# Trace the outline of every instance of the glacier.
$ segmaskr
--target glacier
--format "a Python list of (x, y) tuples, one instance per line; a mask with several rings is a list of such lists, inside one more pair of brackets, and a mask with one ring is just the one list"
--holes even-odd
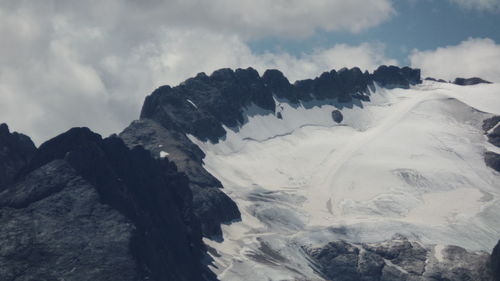
[[(311, 101), (297, 105), (283, 99), (275, 98), (279, 114), (253, 106), (246, 108), (244, 124), (237, 128), (225, 128), (226, 136), (217, 143), (199, 141), (193, 136), (188, 137), (206, 153), (204, 168), (222, 182), (226, 194), (235, 201), (241, 211), (242, 219), (222, 227), (224, 240), (220, 241), (204, 239), (210, 250), (212, 261), (211, 268), (221, 280), (323, 280), (310, 265), (303, 247), (317, 247), (334, 240), (343, 240), (354, 243), (366, 243), (383, 241), (399, 234), (435, 247), (436, 259), (441, 259), (440, 252), (444, 245), (457, 245), (472, 251), (491, 251), (500, 235), (500, 175), (485, 165), (483, 155), (486, 150), (498, 153), (500, 149), (488, 143), (481, 126), (483, 120), (494, 115), (500, 115), (500, 84), (480, 84), (466, 87), (430, 81), (405, 89), (387, 89), (376, 86), (370, 93), (371, 102), (356, 100), (355, 104), (340, 103), (336, 100)], [(333, 121), (331, 114), (336, 109), (340, 110), (344, 118), (340, 125)]]

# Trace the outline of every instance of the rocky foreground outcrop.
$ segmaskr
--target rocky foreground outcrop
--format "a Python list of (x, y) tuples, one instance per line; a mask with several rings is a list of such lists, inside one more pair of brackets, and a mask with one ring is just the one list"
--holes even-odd
[(17, 176), (17, 180), (0, 194), (0, 280), (215, 280), (214, 276), (201, 262), (205, 249), (201, 239), (201, 232), (198, 220), (192, 210), (192, 196), (186, 175), (178, 172), (175, 164), (165, 159), (154, 159), (149, 152), (139, 146), (129, 150), (120, 137), (103, 138), (86, 128), (75, 128), (42, 144)]
[(458, 246), (428, 246), (415, 241), (411, 241), (403, 236), (397, 235), (386, 242), (357, 244), (340, 241), (331, 242), (320, 248), (305, 248), (305, 252), (309, 255), (312, 264), (318, 273), (327, 280), (336, 281), (434, 281), (464, 281), (468, 280), (487, 281), (499, 280), (499, 263), (498, 250), (500, 246), (496, 247), (492, 256), (485, 252), (469, 252)]

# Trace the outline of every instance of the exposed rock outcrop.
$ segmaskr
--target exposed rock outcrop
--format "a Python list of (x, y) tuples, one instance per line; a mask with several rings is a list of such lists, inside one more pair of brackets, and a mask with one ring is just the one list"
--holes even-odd
[(383, 87), (391, 89), (392, 88), (409, 88), (410, 85), (418, 84), (422, 82), (421, 77), (420, 78), (421, 73), (419, 69), (414, 69), (407, 67), (400, 68), (395, 66), (380, 66), (373, 74), (373, 80)]
[(430, 81), (438, 82), (443, 83), (448, 83), (446, 80), (433, 78), (434, 77), (426, 77), (425, 80)]
[[(500, 148), (500, 116), (494, 116), (483, 121), (482, 127), (490, 143)], [(492, 151), (486, 151), (484, 155), (485, 162), (488, 166), (497, 171), (500, 172), (500, 154), (496, 153)]]
[(8, 126), (5, 124), (0, 124), (0, 191), (12, 182), (21, 169), (26, 165), (33, 155), (36, 148), (30, 138), (22, 134), (15, 132), (10, 133)]
[(500, 281), (500, 241), (499, 241), (493, 250), (492, 254), (491, 255), (489, 263), (494, 279), (494, 281)]
[(192, 196), (186, 175), (178, 172), (175, 164), (165, 159), (154, 159), (149, 152), (140, 147), (129, 149), (118, 136), (105, 139), (85, 128), (75, 128), (42, 144), (19, 176), (18, 180), (0, 194), (0, 235), (2, 242), (0, 246), (0, 280), (7, 280), (182, 280), (215, 280), (214, 276), (201, 262), (205, 250), (201, 238), (200, 225), (192, 210)]
[(320, 248), (306, 248), (306, 252), (311, 259), (312, 265), (317, 271), (322, 276), (327, 280), (341, 281), (392, 281), (411, 280), (415, 281), (442, 280), (464, 281), (469, 280), (480, 280), (485, 281), (494, 280), (492, 271), (489, 262), (490, 258), (488, 253), (478, 252), (468, 252), (464, 249), (456, 246), (426, 246), (414, 241), (410, 241), (405, 237), (398, 235), (390, 240), (378, 243), (355, 244), (342, 241), (331, 242)]
[(487, 81), (477, 77), (472, 77), (474, 78), (456, 78), (453, 83), (454, 84), (463, 86), (467, 86), (481, 84), (491, 84), (491, 82)]
[(202, 167), (204, 153), (194, 144), (184, 134), (174, 130), (167, 130), (155, 121), (148, 119), (143, 119), (135, 121), (119, 135), (130, 148), (139, 145), (150, 151), (155, 158), (161, 158), (163, 154), (170, 160), (176, 163), (179, 170), (187, 175), (189, 179), (189, 185), (193, 193), (193, 210), (195, 215), (200, 219), (203, 234), (208, 237), (222, 237), (221, 224), (230, 222), (241, 218), (240, 213), (235, 203), (224, 193), (219, 189), (223, 185)]

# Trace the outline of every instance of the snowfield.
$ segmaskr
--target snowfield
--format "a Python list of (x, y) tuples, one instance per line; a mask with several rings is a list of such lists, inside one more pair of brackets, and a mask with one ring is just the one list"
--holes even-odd
[[(212, 248), (213, 270), (223, 280), (323, 280), (309, 267), (309, 263), (303, 252), (303, 247), (317, 246), (333, 240), (342, 239), (353, 242), (373, 242), (386, 240), (399, 233), (426, 244), (445, 245), (458, 245), (470, 250), (491, 250), (500, 237), (500, 175), (484, 165), (483, 154), (486, 150), (499, 151), (488, 142), (481, 128), (483, 119), (500, 114), (500, 84), (463, 86), (427, 81), (408, 90), (377, 88), (371, 95), (371, 102), (357, 102), (353, 104), (341, 104), (334, 101), (313, 102), (294, 107), (284, 100), (276, 100), (282, 119), (269, 112), (253, 107), (247, 110), (248, 121), (239, 129), (226, 128), (227, 137), (217, 144), (205, 143), (190, 137), (206, 154), (205, 168), (223, 183), (225, 192), (236, 202), (242, 214), (242, 221), (223, 226), (224, 242), (204, 241)], [(332, 120), (331, 112), (336, 109), (342, 112), (344, 119), (339, 125)]]

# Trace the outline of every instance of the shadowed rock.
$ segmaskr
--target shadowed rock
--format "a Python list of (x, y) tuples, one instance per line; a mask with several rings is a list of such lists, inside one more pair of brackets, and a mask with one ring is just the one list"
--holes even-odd
[(10, 133), (8, 126), (5, 124), (0, 124), (0, 191), (4, 189), (8, 185), (13, 182), (14, 179), (17, 175), (27, 164), (33, 155), (36, 148), (30, 138), (22, 134), (15, 132)]
[(434, 77), (426, 77), (425, 80), (430, 81), (438, 82), (443, 83), (448, 83), (446, 80), (433, 78)]
[[(482, 127), (484, 131), (487, 136), (490, 143), (500, 148), (500, 116), (494, 116), (484, 120)], [(486, 165), (499, 172), (500, 172), (500, 155), (492, 151), (486, 151), (484, 154), (484, 158)]]
[(200, 219), (203, 235), (207, 237), (222, 237), (221, 224), (239, 220), (241, 216), (236, 204), (224, 193), (220, 189), (223, 184), (204, 169), (202, 165), (205, 154), (183, 134), (174, 130), (167, 130), (155, 121), (148, 119), (143, 119), (134, 122), (119, 135), (129, 147), (141, 146), (150, 151), (153, 157), (160, 159), (163, 152), (169, 154), (165, 157), (176, 163), (179, 170), (187, 175), (189, 180), (189, 186), (193, 194), (193, 212)]
[(442, 250), (440, 259), (436, 258), (436, 254), (433, 246), (426, 246), (414, 241), (410, 241), (401, 235), (397, 235), (391, 239), (378, 243), (355, 244), (342, 241), (331, 242), (322, 247), (305, 250), (311, 259), (312, 265), (325, 280), (358, 280), (369, 281), (373, 280), (392, 281), (411, 280), (415, 281), (444, 280), (462, 281), (471, 280), (492, 281), (494, 274), (498, 274), (499, 265), (498, 260), (498, 245), (490, 256), (486, 253), (469, 252), (462, 248), (455, 246), (447, 246)]
[(342, 113), (338, 110), (334, 110), (333, 112), (332, 110), (332, 119), (337, 123), (341, 123), (343, 121), (343, 117)]
[(492, 271), (494, 277), (494, 281), (500, 281), (500, 240), (495, 247), (490, 258), (489, 264), (490, 262), (490, 267)]
[(491, 84), (491, 82), (487, 81), (477, 77), (472, 77), (474, 78), (456, 78), (453, 83), (454, 84), (464, 86), (474, 85), (481, 84)]
[(200, 262), (205, 250), (201, 238), (200, 225), (192, 210), (192, 196), (186, 175), (178, 172), (176, 166), (166, 159), (154, 159), (149, 152), (140, 147), (128, 149), (121, 139), (114, 137), (104, 139), (86, 128), (75, 128), (42, 144), (26, 167), (21, 173), (18, 180), (0, 194), (0, 235), (2, 242), (0, 249), (0, 280), (105, 280), (214, 280), (215, 276)]
[(485, 163), (490, 167), (498, 172), (500, 172), (500, 154), (495, 153), (495, 152), (488, 151), (484, 153), (484, 155)]

